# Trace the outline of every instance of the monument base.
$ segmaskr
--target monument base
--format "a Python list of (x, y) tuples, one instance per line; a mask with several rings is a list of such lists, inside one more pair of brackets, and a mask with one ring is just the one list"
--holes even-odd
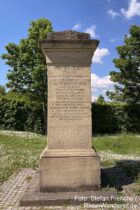
[(101, 181), (100, 174), (100, 159), (97, 153), (92, 149), (71, 149), (67, 150), (57, 149), (45, 149), (42, 154), (40, 158), (39, 179), (39, 188), (40, 192), (67, 192), (76, 191), (74, 192), (83, 191), (90, 191), (99, 190), (100, 188)]
[[(109, 189), (109, 191), (100, 191), (102, 190), (96, 191), (74, 192), (58, 192), (60, 193), (54, 192), (47, 193), (41, 192), (39, 192), (39, 175), (38, 170), (35, 175), (30, 182), (28, 187), (25, 191), (20, 201), (20, 206), (45, 206), (64, 206), (79, 206), (83, 205), (84, 207), (84, 203), (94, 204), (97, 203), (113, 203), (114, 201), (112, 198), (112, 196), (116, 197), (117, 195), (117, 191), (114, 189)], [(107, 200), (105, 201), (101, 199), (93, 200), (94, 196), (96, 198), (107, 198)], [(81, 198), (86, 198), (86, 200), (84, 199)]]

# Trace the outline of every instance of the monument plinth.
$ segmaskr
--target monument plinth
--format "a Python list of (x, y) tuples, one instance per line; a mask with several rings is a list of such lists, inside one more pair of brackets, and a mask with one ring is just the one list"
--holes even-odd
[(39, 187), (41, 192), (55, 192), (96, 190), (100, 188), (100, 160), (98, 155), (94, 149), (92, 149), (92, 136), (91, 113), (91, 88), (90, 67), (93, 55), (99, 43), (97, 40), (91, 40), (89, 34), (70, 31), (66, 31), (62, 32), (52, 32), (48, 34), (46, 39), (41, 42), (40, 45), (46, 59), (48, 71), (48, 141), (47, 146), (41, 155), (40, 159), (39, 174)]

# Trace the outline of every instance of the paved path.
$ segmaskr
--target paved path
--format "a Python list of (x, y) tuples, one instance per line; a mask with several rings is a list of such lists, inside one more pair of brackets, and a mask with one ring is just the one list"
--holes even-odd
[(18, 208), (20, 199), (22, 196), (24, 191), (27, 187), (28, 186), (29, 178), (30, 178), (34, 175), (34, 171), (30, 169), (24, 169), (18, 172), (18, 174), (16, 173), (13, 174), (8, 181), (4, 182), (4, 183), (0, 188), (0, 210), (11, 210), (24, 209), (19, 207)]
[(3, 183), (0, 187), (0, 210), (47, 210), (63, 210), (65, 209), (70, 210), (74, 210), (78, 209), (79, 210), (79, 208), (71, 207), (32, 207), (19, 207), (19, 203), (22, 196), (25, 190), (28, 186), (29, 182), (34, 175), (35, 173), (35, 171), (31, 169), (23, 169), (18, 172), (13, 174), (9, 179), (9, 180)]

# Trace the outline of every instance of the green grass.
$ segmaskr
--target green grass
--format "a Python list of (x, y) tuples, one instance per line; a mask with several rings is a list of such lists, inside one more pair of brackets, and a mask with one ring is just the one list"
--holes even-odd
[(93, 145), (96, 149), (98, 151), (111, 151), (118, 154), (125, 154), (140, 155), (140, 135), (128, 134), (121, 134), (119, 135), (115, 135), (111, 136), (107, 135), (94, 137), (93, 140)]
[(10, 135), (0, 134), (0, 183), (8, 179), (11, 174), (21, 168), (31, 167), (34, 168), (38, 166), (38, 162), (40, 154), (45, 147), (46, 145), (46, 138), (41, 136), (31, 137), (27, 135), (25, 137), (21, 137), (16, 135)]
[[(0, 183), (1, 183), (8, 179), (10, 175), (22, 168), (26, 168), (29, 167), (34, 168), (38, 167), (39, 159), (39, 157), (41, 153), (47, 144), (46, 137), (39, 135), (33, 136), (26, 133), (20, 136), (21, 135), (14, 134), (14, 132), (10, 134), (5, 134), (1, 132), (0, 133)], [(122, 154), (128, 154), (135, 155), (133, 154), (139, 155), (140, 153), (140, 136), (138, 135), (126, 134), (125, 135), (107, 136), (97, 136), (93, 138), (93, 144), (98, 152), (105, 151), (112, 151), (113, 153)], [(106, 166), (114, 164), (116, 164), (116, 161), (112, 159), (102, 160), (102, 166)], [(30, 180), (30, 176), (28, 179)]]

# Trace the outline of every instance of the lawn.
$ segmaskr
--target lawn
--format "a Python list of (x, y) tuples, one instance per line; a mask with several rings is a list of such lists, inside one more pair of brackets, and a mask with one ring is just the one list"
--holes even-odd
[(116, 135), (109, 135), (111, 136), (105, 135), (101, 136), (97, 136), (93, 138), (93, 144), (95, 147), (97, 151), (110, 151), (117, 154), (121, 154), (125, 155), (125, 154), (129, 155), (129, 154), (133, 155), (137, 155), (140, 156), (140, 135), (128, 134), (120, 134)]
[(46, 145), (47, 140), (44, 136), (38, 135), (34, 135), (26, 133), (25, 134), (21, 133), (22, 134), (19, 133), (15, 134), (14, 132), (8, 133), (4, 133), (0, 132), (0, 183), (8, 179), (11, 174), (15, 171), (21, 168), (31, 167), (33, 168), (38, 167), (38, 162), (41, 151), (43, 150)]
[[(43, 149), (45, 148), (47, 141), (46, 137), (39, 135), (21, 132), (22, 133), (18, 132), (17, 133), (13, 132), (6, 132), (0, 131), (0, 183), (8, 179), (11, 174), (21, 168), (25, 168), (29, 167), (34, 168), (38, 167), (39, 159), (39, 157)], [(137, 159), (140, 155), (140, 135), (128, 134), (121, 134), (123, 135), (103, 136), (97, 136), (93, 138), (93, 144), (101, 156), (101, 158), (102, 166), (109, 165), (113, 163), (116, 164), (115, 163), (118, 157), (122, 158), (126, 156), (133, 158), (137, 157)], [(112, 158), (112, 156), (106, 156), (105, 155), (106, 159), (104, 159), (104, 154), (115, 155), (116, 155), (117, 158)]]

